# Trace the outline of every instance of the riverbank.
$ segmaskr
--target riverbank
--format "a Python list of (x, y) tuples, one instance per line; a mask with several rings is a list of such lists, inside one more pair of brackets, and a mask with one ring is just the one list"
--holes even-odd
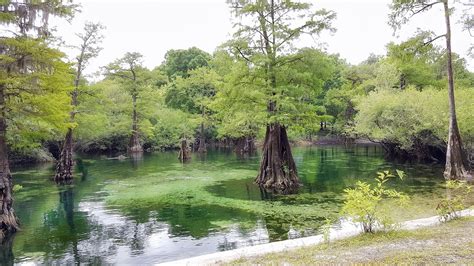
[(405, 230), (362, 235), (331, 243), (307, 247), (295, 250), (268, 254), (261, 256), (240, 259), (224, 264), (227, 265), (294, 265), (327, 264), (357, 264), (361, 263), (392, 264), (449, 264), (453, 263), (462, 265), (471, 264), (474, 260), (474, 217), (470, 216), (455, 220), (436, 226), (411, 231)]
[(318, 263), (325, 264), (354, 263), (438, 263), (466, 263), (474, 260), (474, 226), (474, 209), (468, 209), (460, 212), (460, 219), (453, 220), (447, 223), (440, 223), (438, 216), (409, 221), (401, 223), (397, 230), (372, 234), (361, 234), (360, 228), (350, 223), (340, 228), (330, 229), (326, 235), (321, 235), (272, 243), (205, 255), (183, 260), (170, 262), (162, 265), (306, 265)]

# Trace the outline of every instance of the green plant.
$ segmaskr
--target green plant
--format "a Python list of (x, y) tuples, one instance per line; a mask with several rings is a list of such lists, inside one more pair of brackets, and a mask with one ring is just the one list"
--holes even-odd
[(13, 192), (15, 193), (23, 189), (23, 186), (19, 185), (20, 184), (15, 184), (12, 189)]
[(472, 190), (472, 186), (465, 181), (455, 180), (448, 180), (445, 184), (447, 191), (447, 197), (440, 201), (436, 209), (440, 219), (443, 223), (453, 219), (459, 218), (459, 212), (466, 208), (465, 202)]
[[(395, 199), (398, 205), (402, 206), (406, 204), (409, 198), (404, 194), (393, 189), (387, 189), (384, 184), (391, 178), (396, 176), (387, 171), (382, 172), (378, 172), (378, 176), (375, 179), (377, 183), (375, 186), (367, 183), (358, 181), (355, 188), (348, 188), (344, 190), (345, 194), (345, 201), (341, 212), (346, 216), (350, 217), (352, 220), (361, 224), (363, 228), (364, 232), (374, 232), (375, 226), (379, 225), (386, 229), (391, 223), (390, 215), (387, 215), (388, 211), (392, 206), (388, 204), (381, 205), (382, 201), (390, 199)], [(404, 172), (397, 170), (397, 175), (402, 181), (404, 177)]]
[(327, 218), (326, 217), (325, 223), (322, 227), (323, 236), (323, 240), (326, 245), (329, 245), (330, 241), (330, 232), (332, 221), (331, 219)]

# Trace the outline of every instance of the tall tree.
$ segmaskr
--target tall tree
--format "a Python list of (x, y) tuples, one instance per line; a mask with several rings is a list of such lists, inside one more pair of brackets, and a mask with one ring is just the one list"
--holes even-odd
[(129, 144), (128, 151), (132, 153), (139, 153), (144, 152), (140, 138), (140, 132), (138, 127), (139, 123), (139, 120), (137, 108), (137, 101), (149, 77), (145, 74), (147, 71), (142, 65), (142, 54), (135, 52), (131, 53), (127, 53), (121, 58), (117, 60), (105, 67), (105, 74), (110, 77), (120, 79), (132, 99), (132, 130)]
[(391, 6), (392, 12), (390, 16), (390, 24), (396, 29), (409, 21), (412, 16), (426, 12), (439, 4), (443, 6), (446, 29), (446, 33), (432, 38), (425, 43), (428, 44), (433, 42), (440, 38), (445, 38), (446, 42), (447, 64), (448, 87), (449, 109), (449, 118), (448, 141), (446, 156), (446, 162), (444, 176), (447, 179), (464, 179), (468, 177), (467, 164), (467, 159), (463, 149), (462, 143), (457, 121), (456, 113), (454, 89), (454, 83), (452, 57), (451, 40), (451, 22), (450, 20), (453, 9), (449, 7), (449, 0), (393, 0)]
[(20, 225), (12, 207), (13, 200), (12, 195), (12, 178), (9, 167), (7, 141), (9, 130), (15, 123), (14, 117), (19, 114), (13, 110), (28, 110), (25, 112), (37, 113), (39, 105), (36, 98), (48, 101), (43, 96), (54, 91), (61, 91), (68, 87), (69, 77), (69, 66), (62, 61), (64, 54), (55, 49), (50, 48), (48, 37), (52, 35), (48, 27), (48, 19), (51, 15), (61, 17), (71, 17), (75, 7), (68, 1), (50, 0), (41, 1), (19, 0), (5, 0), (0, 2), (0, 24), (4, 26), (0, 40), (0, 239), (17, 230)]
[(235, 24), (236, 30), (233, 40), (229, 42), (230, 47), (253, 67), (259, 69), (263, 78), (267, 105), (268, 118), (260, 168), (256, 181), (261, 186), (279, 191), (285, 191), (300, 186), (296, 166), (291, 151), (286, 130), (288, 123), (287, 116), (285, 114), (290, 106), (299, 101), (301, 95), (293, 94), (300, 88), (289, 83), (283, 85), (282, 78), (278, 75), (285, 75), (282, 69), (289, 70), (288, 65), (301, 59), (297, 56), (289, 56), (294, 43), (303, 34), (315, 35), (326, 29), (331, 29), (330, 25), (336, 14), (323, 9), (312, 12), (310, 4), (297, 2), (289, 0), (228, 0), (234, 14), (239, 19)]
[[(183, 79), (189, 78), (194, 70), (208, 66), (211, 59), (211, 55), (204, 51), (196, 47), (192, 47), (187, 49), (174, 50), (170, 50), (166, 53), (162, 68), (167, 74), (169, 79), (182, 84)], [(206, 109), (202, 104), (198, 111), (202, 117), (202, 121), (200, 127), (200, 131), (198, 151), (201, 152), (206, 152), (205, 133), (205, 125)], [(199, 89), (193, 88), (184, 89), (193, 91), (192, 94), (180, 95), (179, 98), (189, 98), (186, 101), (195, 103), (204, 97), (207, 96), (202, 93), (207, 89), (201, 85), (202, 91), (198, 93)], [(181, 99), (173, 98), (175, 96), (177, 87), (171, 84), (170, 90), (168, 90), (166, 98), (166, 103), (175, 108), (178, 107), (174, 103), (183, 101)], [(189, 101), (190, 97), (194, 98)], [(199, 96), (197, 100), (195, 96)], [(189, 112), (191, 110), (184, 110)], [(180, 91), (184, 93), (184, 90)], [(195, 113), (192, 110), (191, 113)]]
[(209, 62), (211, 58), (210, 54), (196, 47), (192, 47), (187, 49), (169, 50), (165, 55), (165, 60), (163, 63), (162, 67), (170, 79), (173, 79), (177, 77), (181, 77), (185, 78), (189, 76), (189, 71), (202, 67), (208, 66)]
[[(75, 58), (76, 72), (74, 82), (74, 89), (71, 93), (71, 104), (73, 109), (70, 113), (70, 121), (73, 125), (76, 122), (75, 117), (77, 113), (77, 108), (79, 104), (78, 99), (79, 94), (82, 93), (80, 89), (81, 81), (83, 77), (83, 71), (91, 59), (97, 56), (101, 49), (99, 46), (103, 38), (100, 32), (104, 27), (98, 23), (89, 23), (91, 22), (85, 24), (83, 31), (84, 32), (76, 35), (81, 41), (80, 45), (76, 47), (79, 51), (79, 55)], [(60, 183), (72, 180), (73, 176), (72, 172), (73, 162), (73, 128), (71, 125), (68, 129), (65, 137), (56, 169), (55, 181)]]
[(171, 83), (166, 93), (165, 100), (167, 105), (173, 108), (179, 109), (192, 114), (201, 114), (201, 119), (198, 152), (206, 152), (205, 129), (205, 124), (208, 120), (209, 114), (208, 103), (213, 96), (214, 98), (219, 81), (219, 77), (215, 71), (207, 67), (201, 67), (187, 72), (187, 77), (183, 78), (179, 76)]

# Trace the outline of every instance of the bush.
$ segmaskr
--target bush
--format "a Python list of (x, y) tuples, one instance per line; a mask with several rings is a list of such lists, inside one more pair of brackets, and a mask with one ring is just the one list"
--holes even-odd
[[(387, 189), (384, 184), (391, 178), (396, 176), (387, 171), (383, 172), (378, 172), (378, 176), (374, 179), (378, 183), (374, 186), (364, 182), (358, 181), (355, 188), (348, 188), (344, 190), (345, 194), (345, 201), (342, 209), (342, 213), (362, 225), (364, 232), (374, 232), (376, 226), (381, 226), (385, 228), (392, 222), (389, 216), (386, 215), (390, 206), (381, 206), (382, 201), (389, 199), (396, 199), (399, 206), (400, 205), (405, 205), (408, 200), (408, 196), (393, 189)], [(403, 179), (404, 175), (402, 171), (397, 170), (397, 174), (400, 179)]]
[[(427, 89), (420, 91), (411, 88), (401, 91), (385, 90), (377, 91), (362, 99), (357, 108), (359, 112), (355, 118), (355, 125), (352, 132), (359, 136), (364, 136), (376, 141), (396, 146), (394, 150), (398, 150), (422, 159), (430, 159), (433, 154), (433, 149), (445, 153), (445, 141), (448, 135), (449, 108), (446, 90)], [(474, 117), (471, 112), (474, 105), (474, 89), (468, 89), (456, 88), (456, 108), (459, 127), (464, 142), (468, 143), (474, 141)]]
[(472, 186), (468, 185), (466, 181), (452, 180), (448, 180), (445, 185), (448, 193), (447, 197), (441, 201), (438, 205), (436, 209), (438, 213), (439, 217), (442, 222), (445, 222), (459, 217), (459, 212), (467, 207), (465, 203), (468, 197), (472, 190)]

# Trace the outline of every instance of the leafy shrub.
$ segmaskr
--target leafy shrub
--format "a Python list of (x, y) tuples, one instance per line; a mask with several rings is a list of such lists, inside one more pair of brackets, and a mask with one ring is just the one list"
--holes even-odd
[(447, 189), (448, 194), (446, 198), (441, 201), (438, 205), (436, 209), (438, 213), (440, 220), (444, 222), (454, 219), (459, 217), (459, 212), (467, 207), (466, 206), (465, 202), (472, 190), (472, 186), (468, 185), (467, 181), (452, 180), (448, 180), (445, 185)]
[[(448, 135), (449, 107), (446, 90), (440, 90), (429, 88), (419, 91), (412, 88), (408, 88), (402, 91), (386, 90), (377, 91), (362, 99), (357, 106), (358, 112), (355, 118), (355, 125), (352, 132), (358, 136), (364, 136), (378, 142), (396, 144), (398, 149), (414, 154), (418, 153), (419, 156), (427, 155), (423, 147), (430, 146), (435, 146), (440, 150), (445, 150), (445, 141)], [(466, 144), (474, 140), (474, 117), (471, 112), (474, 105), (474, 89), (456, 88), (456, 109), (458, 122), (462, 137)]]
[[(345, 201), (341, 212), (352, 219), (353, 221), (361, 223), (364, 232), (374, 232), (376, 226), (381, 226), (385, 228), (391, 223), (390, 217), (386, 215), (389, 206), (382, 207), (381, 205), (382, 201), (389, 199), (396, 199), (399, 206), (400, 205), (405, 205), (408, 200), (408, 196), (393, 189), (387, 189), (384, 184), (391, 178), (396, 176), (387, 171), (382, 172), (378, 172), (378, 176), (374, 179), (378, 183), (374, 186), (364, 182), (358, 181), (355, 188), (348, 188), (344, 190), (345, 194)], [(397, 170), (397, 176), (403, 180), (404, 172)]]

